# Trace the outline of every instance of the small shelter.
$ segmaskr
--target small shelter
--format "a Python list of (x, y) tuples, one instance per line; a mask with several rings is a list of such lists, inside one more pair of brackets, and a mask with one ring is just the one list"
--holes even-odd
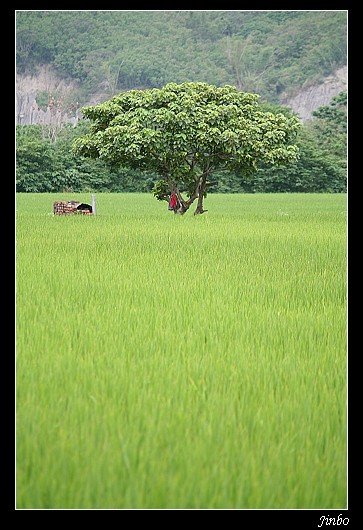
[(93, 215), (93, 207), (88, 204), (79, 202), (79, 201), (70, 200), (68, 201), (55, 201), (53, 204), (53, 211), (54, 215), (63, 215), (76, 214)]

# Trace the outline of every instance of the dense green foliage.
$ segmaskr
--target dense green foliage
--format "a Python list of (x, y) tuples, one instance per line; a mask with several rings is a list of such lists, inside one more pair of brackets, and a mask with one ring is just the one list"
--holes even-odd
[[(170, 83), (159, 89), (133, 90), (122, 93), (104, 103), (82, 109), (83, 114), (92, 121), (91, 132), (74, 141), (75, 153), (92, 158), (99, 158), (110, 164), (127, 166), (154, 171), (169, 188), (169, 194), (175, 191), (181, 204), (179, 213), (184, 213), (198, 197), (197, 213), (203, 213), (202, 202), (209, 185), (209, 178), (218, 170), (223, 169), (248, 175), (257, 170), (260, 163), (282, 166), (296, 160), (298, 152), (294, 142), (300, 123), (296, 117), (266, 111), (258, 102), (259, 95), (242, 92), (232, 86), (217, 87), (206, 83)], [(166, 194), (156, 193), (157, 199), (164, 199)], [(184, 199), (180, 192), (186, 192), (188, 199)]]
[(346, 192), (347, 175), (347, 94), (343, 92), (332, 99), (331, 103), (316, 110), (313, 114), (314, 118), (306, 124), (299, 132), (296, 144), (299, 148), (299, 159), (282, 170), (276, 167), (260, 169), (256, 175), (254, 181), (248, 183), (249, 191), (282, 192), (286, 191), (295, 192), (299, 191), (306, 192)]
[[(97, 194), (97, 216), (53, 217), (52, 201), (70, 195), (17, 194), (17, 508), (259, 508), (342, 509), (347, 506), (346, 425), (346, 196), (338, 194), (209, 195), (206, 201), (214, 216), (173, 216), (149, 194)], [(71, 196), (85, 202), (87, 194)]]
[(113, 191), (117, 192), (140, 191), (151, 191), (156, 177), (153, 173), (144, 172), (141, 176), (139, 171), (124, 167), (112, 169), (100, 160), (91, 160), (75, 156), (72, 152), (72, 143), (75, 138), (89, 131), (90, 127), (88, 123), (82, 122), (76, 127), (66, 126), (59, 130), (54, 142), (49, 139), (48, 128), (40, 125), (26, 126), (17, 126), (17, 137), (16, 162), (17, 166), (16, 179), (16, 189), (20, 192), (91, 191)]
[[(131, 191), (135, 192), (150, 191), (158, 180), (157, 173), (123, 167), (111, 168), (99, 159), (88, 159), (73, 155), (71, 146), (74, 139), (91, 131), (90, 123), (82, 121), (75, 127), (67, 126), (60, 130), (54, 142), (50, 141), (46, 126), (17, 126), (17, 191), (29, 192), (62, 191)], [(331, 105), (323, 107), (315, 112), (316, 116), (299, 131), (296, 141), (299, 151), (299, 159), (288, 167), (278, 168), (260, 168), (254, 176), (248, 177), (237, 172), (217, 171), (211, 180), (209, 192), (252, 192), (345, 191), (347, 179), (346, 148), (347, 137), (346, 126), (346, 93), (342, 94), (333, 99)], [(264, 103), (262, 107), (270, 112), (285, 113), (288, 117), (292, 112), (286, 107)]]
[(160, 87), (169, 82), (202, 81), (217, 85), (232, 84), (245, 91), (258, 93), (272, 101), (277, 101), (282, 92), (292, 93), (306, 83), (316, 82), (346, 63), (346, 36), (347, 16), (345, 11), (147, 11), (68, 11), (19, 11), (17, 15), (17, 67), (19, 72), (34, 72), (37, 65), (52, 64), (59, 74), (80, 81), (80, 91), (76, 98), (84, 104), (90, 94), (102, 91), (114, 95), (117, 91), (138, 88)]

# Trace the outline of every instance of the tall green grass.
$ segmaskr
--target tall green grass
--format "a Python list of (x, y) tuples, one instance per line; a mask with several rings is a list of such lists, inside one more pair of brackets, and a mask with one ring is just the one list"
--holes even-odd
[(52, 216), (52, 200), (68, 197), (90, 202), (88, 194), (45, 195), (20, 194), (17, 198), (17, 508), (346, 508), (346, 195), (210, 195), (205, 202), (209, 212), (201, 216), (176, 216), (151, 196), (132, 194), (98, 194), (96, 216)]

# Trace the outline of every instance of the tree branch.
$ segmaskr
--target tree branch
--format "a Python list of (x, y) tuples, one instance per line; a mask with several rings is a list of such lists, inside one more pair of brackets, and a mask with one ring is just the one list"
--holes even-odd
[(189, 208), (192, 203), (200, 196), (201, 190), (202, 190), (204, 194), (204, 189), (206, 181), (208, 176), (211, 172), (211, 167), (207, 165), (207, 169), (200, 175), (196, 184), (196, 187), (193, 193), (190, 197), (186, 202), (186, 204)]

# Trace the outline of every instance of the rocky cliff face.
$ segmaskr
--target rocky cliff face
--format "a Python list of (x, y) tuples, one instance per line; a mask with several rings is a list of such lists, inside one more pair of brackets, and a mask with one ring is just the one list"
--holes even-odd
[(39, 68), (36, 75), (32, 76), (26, 76), (18, 75), (16, 85), (16, 110), (17, 124), (36, 124), (59, 125), (62, 123), (71, 123), (76, 124), (79, 118), (79, 110), (77, 107), (77, 102), (73, 100), (78, 87), (72, 80), (65, 80), (58, 77), (54, 72), (51, 67), (47, 65)]
[(302, 89), (296, 96), (288, 98), (286, 96), (281, 99), (281, 103), (292, 108), (300, 117), (302, 121), (306, 121), (310, 119), (314, 110), (323, 105), (328, 105), (333, 97), (337, 95), (339, 92), (347, 90), (347, 65), (333, 72), (334, 74), (325, 78), (324, 82), (317, 85), (315, 85)]
[[(36, 124), (59, 125), (63, 123), (71, 123), (75, 125), (81, 117), (80, 110), (74, 95), (78, 88), (74, 81), (59, 78), (49, 66), (44, 66), (39, 69), (37, 74), (33, 76), (18, 76), (16, 91), (17, 107), (16, 111), (18, 124)], [(336, 94), (347, 89), (347, 67), (344, 66), (325, 79), (323, 83), (304, 88), (299, 93), (292, 97), (282, 96), (280, 102), (290, 107), (301, 117), (302, 121), (306, 121), (310, 119), (313, 111), (322, 105), (327, 105)], [(90, 99), (89, 104), (96, 104), (108, 98), (107, 94), (97, 93)], [(46, 99), (46, 104), (40, 105), (40, 96), (50, 95)]]

